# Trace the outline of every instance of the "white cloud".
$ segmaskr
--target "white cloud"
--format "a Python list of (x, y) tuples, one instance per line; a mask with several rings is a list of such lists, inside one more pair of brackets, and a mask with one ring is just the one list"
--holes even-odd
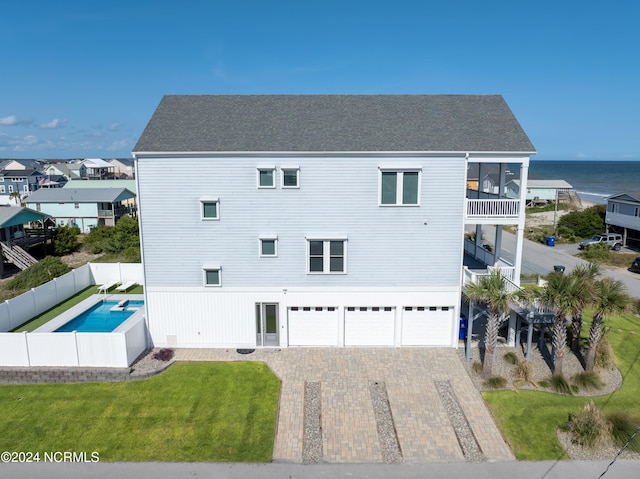
[(132, 145), (130, 141), (126, 140), (116, 140), (118, 141), (114, 141), (111, 145), (106, 148), (106, 150), (110, 151), (114, 151), (126, 149), (131, 149), (133, 145)]
[(115, 122), (116, 123), (112, 123), (108, 128), (109, 131), (119, 131), (121, 125), (119, 123)]
[(47, 123), (43, 124), (40, 125), (40, 128), (45, 129), (54, 129), (62, 127), (65, 125), (66, 121), (65, 119), (60, 119), (56, 118)]
[(11, 115), (6, 117), (0, 118), (0, 125), (5, 126), (12, 126), (17, 124), (18, 120), (16, 116), (15, 115)]

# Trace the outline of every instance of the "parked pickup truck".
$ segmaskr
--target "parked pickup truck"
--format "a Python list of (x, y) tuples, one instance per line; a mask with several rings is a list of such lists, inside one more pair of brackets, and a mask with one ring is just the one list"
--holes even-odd
[(613, 250), (618, 251), (622, 248), (622, 235), (618, 234), (608, 233), (601, 233), (603, 234), (598, 234), (587, 240), (582, 241), (578, 246), (580, 250), (584, 250), (587, 246), (595, 244), (608, 244)]

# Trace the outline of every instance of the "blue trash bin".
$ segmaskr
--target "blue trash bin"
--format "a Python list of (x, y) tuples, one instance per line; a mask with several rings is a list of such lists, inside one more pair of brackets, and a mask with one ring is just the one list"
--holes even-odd
[(468, 324), (468, 320), (466, 317), (462, 316), (460, 318), (459, 336), (459, 340), (464, 340), (466, 339)]
[(555, 244), (556, 237), (554, 236), (548, 236), (547, 239), (547, 245), (551, 247), (553, 247)]

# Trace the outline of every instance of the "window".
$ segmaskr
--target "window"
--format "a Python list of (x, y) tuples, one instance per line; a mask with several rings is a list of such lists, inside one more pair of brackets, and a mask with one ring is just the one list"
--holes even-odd
[(8, 185), (8, 189), (9, 193), (13, 193), (14, 191), (13, 185)]
[(79, 209), (79, 203), (74, 203), (74, 207), (75, 209)]
[(5, 193), (5, 187), (4, 185), (0, 185), (0, 193)]
[(420, 171), (390, 171), (380, 170), (380, 205), (390, 205), (417, 206), (419, 197), (419, 187)]
[(346, 240), (341, 239), (325, 240), (308, 239), (308, 259), (307, 272), (311, 274), (337, 274), (346, 273)]
[(221, 271), (220, 267), (216, 266), (209, 267), (204, 267), (204, 274), (205, 286), (221, 286)]
[(275, 167), (265, 167), (263, 168), (258, 168), (257, 172), (258, 178), (258, 188), (275, 188)]
[(281, 170), (282, 172), (282, 188), (299, 188), (299, 167), (285, 167), (283, 166)]
[(29, 186), (25, 184), (24, 186), (23, 184), (23, 192), (26, 194), (30, 193), (29, 192)]
[(619, 204), (617, 203), (611, 203), (610, 206), (610, 212), (614, 213), (618, 213), (619, 209)]
[(219, 199), (201, 199), (201, 218), (204, 220), (219, 220)]
[(636, 217), (640, 217), (640, 207), (635, 207), (634, 210), (634, 216)]
[(259, 253), (260, 257), (277, 257), (277, 236), (259, 236), (259, 246), (260, 248)]

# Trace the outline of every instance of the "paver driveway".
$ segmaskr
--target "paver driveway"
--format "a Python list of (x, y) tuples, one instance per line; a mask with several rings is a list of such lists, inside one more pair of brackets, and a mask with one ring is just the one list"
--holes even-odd
[(305, 382), (319, 382), (321, 389), (321, 421), (323, 461), (331, 463), (383, 462), (383, 458), (368, 381), (384, 382), (403, 462), (418, 463), (437, 461), (464, 461), (465, 458), (449, 415), (433, 382), (448, 381), (466, 418), (468, 424), (486, 461), (514, 460), (483, 400), (472, 384), (455, 351), (451, 349), (400, 348), (288, 348), (275, 350), (259, 349), (249, 355), (238, 354), (235, 349), (180, 349), (176, 351), (176, 360), (228, 361), (241, 360), (264, 361), (282, 381), (280, 404), (273, 461), (303, 463), (304, 409)]

